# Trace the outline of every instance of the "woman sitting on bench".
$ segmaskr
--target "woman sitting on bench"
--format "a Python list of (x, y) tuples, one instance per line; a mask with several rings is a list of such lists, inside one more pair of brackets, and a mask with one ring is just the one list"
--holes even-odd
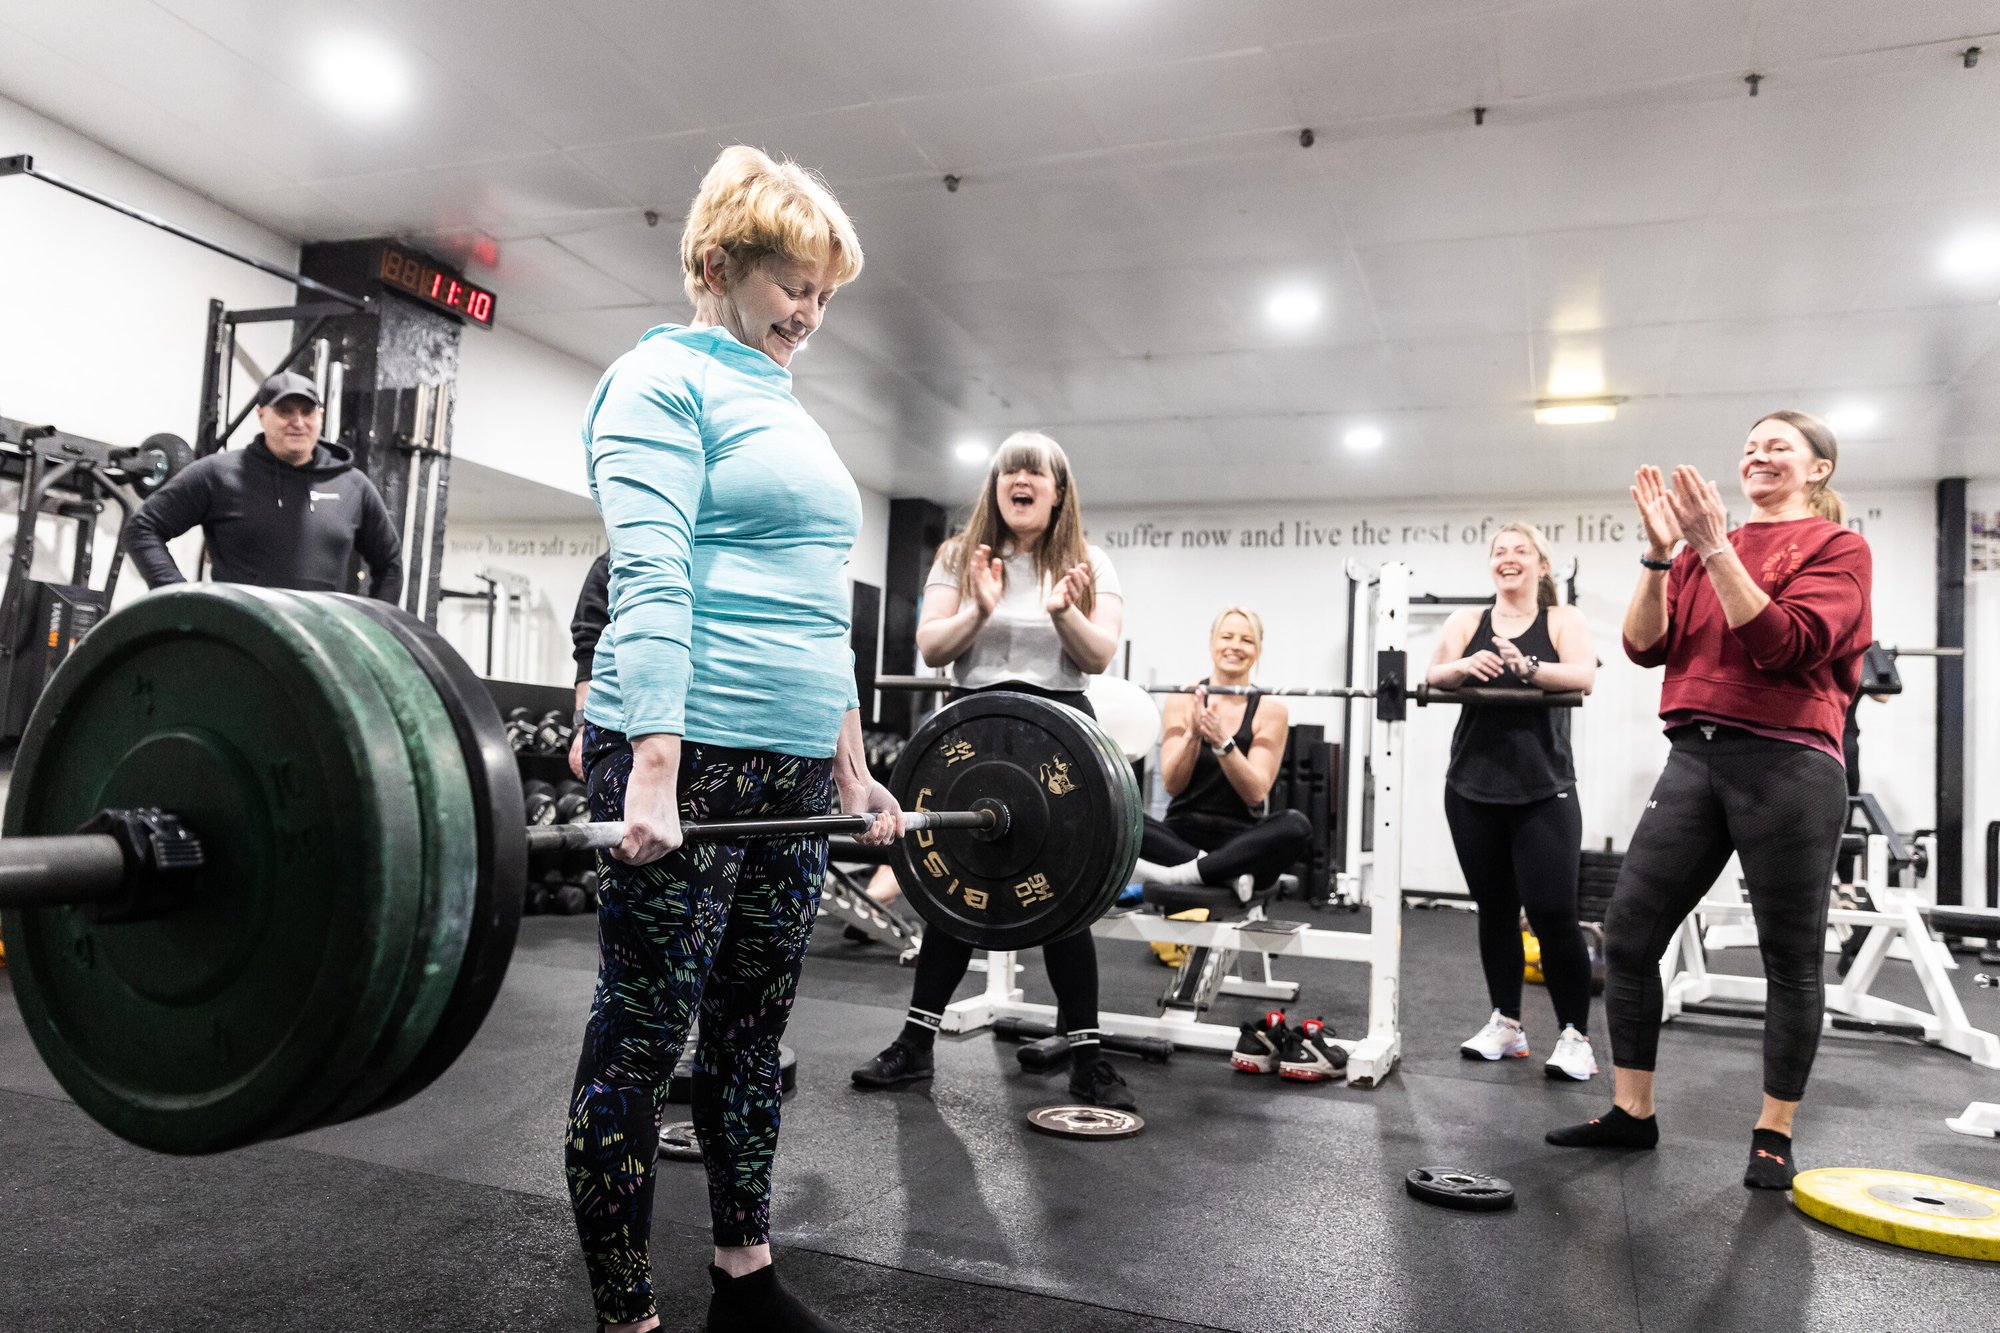
[[(1254, 694), (1210, 696), (1200, 687), (1192, 695), (1170, 695), (1164, 710), (1164, 734), (1160, 749), (1160, 778), (1171, 799), (1164, 822), (1147, 816), (1136, 877), (1149, 884), (1229, 887), (1245, 903), (1303, 857), (1313, 837), (1310, 819), (1296, 809), (1263, 814), (1286, 745), (1288, 711), (1283, 701)], [(1212, 672), (1202, 685), (1247, 686), (1263, 645), (1261, 618), (1245, 607), (1230, 607), (1217, 616), (1211, 631)]]

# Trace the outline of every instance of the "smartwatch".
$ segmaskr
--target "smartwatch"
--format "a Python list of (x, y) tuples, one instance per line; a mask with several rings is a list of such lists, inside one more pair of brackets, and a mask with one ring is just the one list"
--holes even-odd
[(1227, 738), (1220, 746), (1210, 746), (1211, 753), (1218, 759), (1225, 757), (1237, 749), (1237, 743), (1233, 735)]

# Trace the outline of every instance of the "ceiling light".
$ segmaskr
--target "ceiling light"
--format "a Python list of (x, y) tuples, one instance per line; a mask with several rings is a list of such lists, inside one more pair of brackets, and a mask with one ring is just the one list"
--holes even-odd
[(1279, 290), (1268, 297), (1264, 306), (1264, 315), (1267, 322), (1277, 329), (1288, 331), (1300, 330), (1313, 324), (1320, 317), (1322, 306), (1318, 293), (1306, 287), (1294, 287)]
[(1361, 426), (1348, 429), (1343, 438), (1343, 443), (1348, 450), (1355, 452), (1371, 452), (1379, 448), (1384, 442), (1383, 432), (1373, 427)]
[(373, 37), (356, 32), (325, 37), (312, 56), (313, 88), (318, 97), (330, 107), (357, 121), (383, 121), (398, 112), (410, 99), (411, 83), (408, 63), (397, 49)]
[(1534, 409), (1535, 423), (1560, 425), (1605, 423), (1615, 419), (1618, 405), (1625, 400), (1616, 396), (1584, 399), (1547, 399), (1538, 401)]
[(1962, 233), (1949, 243), (1940, 256), (1939, 268), (1947, 276), (1961, 281), (1972, 282), (1988, 281), (2000, 276), (2000, 230), (1982, 229)]
[(962, 463), (973, 464), (982, 464), (988, 461), (990, 452), (986, 445), (975, 441), (965, 441), (957, 444), (953, 451), (955, 458)]
[(1877, 422), (1879, 414), (1875, 408), (1864, 404), (1849, 404), (1828, 412), (1826, 420), (1835, 431), (1843, 434), (1865, 432)]

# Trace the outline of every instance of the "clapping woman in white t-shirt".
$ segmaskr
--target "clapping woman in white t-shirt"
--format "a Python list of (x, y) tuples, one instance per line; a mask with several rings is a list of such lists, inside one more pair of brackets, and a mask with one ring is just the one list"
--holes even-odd
[[(1103, 550), (1085, 543), (1079, 501), (1067, 457), (1055, 440), (1035, 432), (1017, 432), (1004, 441), (993, 460), (964, 532), (944, 545), (928, 577), (916, 643), (927, 665), (951, 668), (955, 698), (981, 690), (1002, 689), (1039, 695), (1091, 714), (1085, 678), (1110, 666), (1121, 638), (1123, 605), (1115, 572)], [(1099, 1050), (1098, 975), (1093, 936), (1086, 930), (1042, 948), (1071, 1054), (1070, 1094), (1079, 1101), (1134, 1110), (1131, 1092)], [(934, 929), (924, 932), (905, 1029), (888, 1048), (852, 1075), (863, 1087), (890, 1087), (933, 1076), (932, 1049), (943, 1011), (966, 973), (973, 947)]]

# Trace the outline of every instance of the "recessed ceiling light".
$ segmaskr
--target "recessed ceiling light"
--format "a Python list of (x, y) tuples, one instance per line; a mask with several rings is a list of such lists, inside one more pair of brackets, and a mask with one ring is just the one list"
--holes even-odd
[(1968, 231), (1956, 236), (1942, 251), (1939, 262), (1940, 270), (1947, 276), (1961, 281), (1974, 282), (1990, 280), (2000, 276), (2000, 230), (1988, 228)]
[(387, 119), (407, 105), (411, 91), (410, 69), (403, 54), (387, 43), (366, 34), (350, 33), (328, 36), (320, 42), (311, 59), (314, 92), (323, 102), (355, 121), (379, 122)]
[(1534, 421), (1539, 424), (1593, 424), (1609, 422), (1615, 419), (1621, 398), (1606, 397), (1592, 399), (1542, 400), (1534, 407)]
[(1878, 421), (1879, 414), (1875, 408), (1864, 404), (1848, 404), (1830, 411), (1826, 419), (1828, 423), (1837, 433), (1858, 433), (1866, 431)]
[(1348, 429), (1343, 438), (1343, 443), (1348, 450), (1355, 452), (1370, 452), (1379, 448), (1385, 442), (1383, 432), (1373, 427), (1360, 426)]
[(1306, 287), (1289, 287), (1274, 292), (1267, 299), (1264, 306), (1264, 315), (1267, 322), (1275, 328), (1286, 331), (1294, 331), (1306, 328), (1318, 320), (1323, 307), (1318, 292)]
[(990, 457), (990, 452), (987, 446), (977, 441), (963, 441), (954, 446), (954, 457), (962, 463), (975, 464), (984, 464)]

